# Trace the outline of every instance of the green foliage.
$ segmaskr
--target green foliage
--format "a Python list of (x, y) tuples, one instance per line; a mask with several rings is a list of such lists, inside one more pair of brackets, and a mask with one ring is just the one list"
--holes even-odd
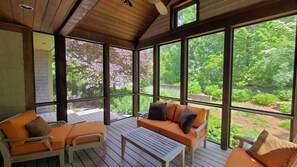
[(250, 89), (233, 89), (232, 92), (232, 100), (235, 102), (243, 102), (247, 101), (252, 98), (253, 94), (253, 91)]
[(188, 93), (193, 94), (199, 94), (201, 91), (201, 86), (198, 84), (189, 84), (188, 89)]
[(153, 98), (152, 97), (144, 96), (140, 96), (140, 101), (139, 108), (140, 106), (140, 111), (148, 110), (150, 105), (150, 103), (154, 102), (153, 101)]
[[(208, 139), (212, 141), (214, 141), (220, 143), (221, 137), (221, 119), (213, 114), (213, 112), (210, 112), (209, 118), (208, 131)], [(259, 131), (255, 130), (256, 129), (245, 131), (242, 130), (241, 126), (235, 124), (231, 124), (230, 131), (230, 145), (231, 147), (235, 147), (238, 146), (239, 142), (233, 139), (232, 136), (236, 135), (249, 137), (253, 138), (257, 138), (258, 134), (259, 136)]]
[(177, 16), (178, 20), (177, 18), (177, 26), (182, 26), (182, 25), (190, 23), (196, 21), (196, 14), (197, 8), (197, 4), (194, 4), (188, 7), (178, 11)]
[(172, 88), (165, 88), (161, 87), (160, 90), (160, 95), (162, 96), (169, 97), (173, 97), (177, 98), (180, 97), (180, 91), (176, 89)]
[(288, 101), (292, 99), (292, 91), (290, 90), (277, 90), (272, 93), (278, 98), (283, 101)]
[(127, 87), (115, 88), (110, 88), (111, 92), (111, 94), (115, 94), (120, 95), (121, 94), (132, 93), (132, 86), (125, 86)]
[(110, 108), (111, 106), (111, 111), (114, 113), (129, 115), (132, 115), (132, 97), (130, 96), (126, 96), (122, 97), (112, 98), (111, 101)]
[(209, 118), (208, 129), (208, 139), (212, 141), (220, 143), (221, 137), (221, 120), (218, 116), (217, 118), (213, 113), (214, 112), (210, 112)]
[(282, 113), (287, 114), (291, 114), (292, 109), (291, 104), (280, 104), (280, 108), (279, 109)]
[(214, 99), (218, 101), (221, 101), (222, 99), (222, 89), (220, 89), (218, 85), (214, 85), (206, 87), (204, 92), (208, 95), (214, 96), (213, 97)]
[(275, 95), (266, 93), (260, 93), (262, 92), (258, 93), (255, 97), (254, 95), (255, 103), (262, 105), (271, 105), (278, 101), (279, 100)]
[(286, 129), (290, 130), (290, 120), (284, 120), (283, 122), (282, 120), (281, 126)]
[(174, 84), (180, 82), (180, 70), (181, 50), (180, 52), (181, 47), (181, 43), (179, 42), (174, 42), (176, 43), (172, 43), (165, 45), (160, 46), (160, 84)]
[(230, 145), (232, 148), (238, 146), (239, 142), (238, 140), (234, 140), (233, 137), (235, 135), (256, 139), (260, 133), (259, 131), (255, 129), (251, 130), (243, 131), (241, 127), (239, 125), (231, 124), (230, 131)]

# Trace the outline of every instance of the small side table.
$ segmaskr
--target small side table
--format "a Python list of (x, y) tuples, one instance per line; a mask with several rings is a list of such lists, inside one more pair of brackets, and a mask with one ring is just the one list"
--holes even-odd
[(137, 117), (138, 120), (139, 118), (140, 117), (145, 118), (148, 114), (149, 110), (143, 110), (145, 111), (138, 112)]

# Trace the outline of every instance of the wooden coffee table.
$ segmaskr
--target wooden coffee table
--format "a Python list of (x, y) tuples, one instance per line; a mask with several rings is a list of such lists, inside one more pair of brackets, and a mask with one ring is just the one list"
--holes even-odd
[(138, 127), (121, 135), (122, 153), (122, 158), (124, 159), (125, 150), (126, 142), (127, 141), (131, 143), (142, 150), (158, 160), (161, 161), (163, 167), (167, 167), (169, 166), (169, 162), (174, 159), (178, 154), (180, 158), (180, 167), (184, 167), (185, 157), (185, 150), (186, 146), (171, 139), (142, 127)]

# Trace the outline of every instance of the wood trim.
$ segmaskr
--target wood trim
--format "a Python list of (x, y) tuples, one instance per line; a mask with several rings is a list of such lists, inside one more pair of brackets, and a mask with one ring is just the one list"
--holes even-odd
[(138, 105), (140, 104), (139, 99), (139, 94), (138, 96), (139, 90), (139, 60), (140, 60), (139, 55), (139, 50), (133, 50), (133, 75), (132, 73), (133, 77), (133, 116), (137, 116), (139, 111), (140, 106)]
[(103, 99), (105, 98), (102, 96), (98, 96), (96, 97), (85, 98), (73, 99), (67, 100), (67, 103), (78, 102), (91, 101)]
[(67, 77), (66, 70), (66, 52), (65, 41), (65, 37), (58, 35), (56, 35), (55, 38), (55, 53), (56, 73), (56, 83), (57, 93), (56, 91), (57, 97), (57, 121), (64, 120), (66, 123), (68, 118), (67, 111), (67, 86), (66, 75)]
[(180, 69), (181, 67), (180, 78), (180, 104), (185, 105), (186, 105), (187, 95), (187, 82), (188, 60), (188, 41), (184, 36), (181, 40), (181, 64)]
[(19, 25), (13, 24), (2, 22), (0, 22), (0, 29), (10, 31), (18, 32), (23, 33), (24, 30), (27, 30), (32, 31), (32, 30), (31, 28)]
[(80, 39), (87, 39), (93, 41), (95, 41), (101, 43), (106, 43), (131, 49), (135, 49), (135, 44), (133, 41), (123, 40), (125, 39), (116, 38), (106, 34), (100, 34), (100, 33), (87, 30), (84, 30), (80, 28), (81, 29), (74, 29), (69, 36), (73, 38)]
[(197, 22), (177, 28), (168, 32), (140, 41), (139, 42), (137, 48), (142, 48), (154, 44), (162, 43), (168, 41), (179, 39), (183, 36), (187, 37), (212, 31), (222, 29), (227, 26), (237, 27), (267, 20), (279, 17), (297, 13), (297, 0), (280, 0), (271, 2), (267, 0), (262, 3), (258, 3), (254, 5), (220, 15), (209, 19)]
[(153, 58), (154, 56), (153, 61), (153, 102), (155, 102), (159, 100), (158, 95), (159, 97), (159, 85), (160, 87), (159, 80), (159, 57), (160, 59), (159, 52), (159, 46), (157, 45), (153, 45)]
[(103, 64), (104, 82), (104, 98), (105, 96), (104, 103), (104, 124), (106, 125), (110, 125), (110, 97), (111, 99), (110, 92), (110, 69), (109, 62), (110, 64), (109, 55), (109, 44), (104, 44), (103, 47)]
[(221, 140), (221, 148), (225, 150), (228, 148), (229, 144), (229, 139), (231, 111), (230, 107), (231, 101), (231, 94), (232, 80), (231, 82), (232, 76), (232, 56), (233, 36), (233, 30), (230, 26), (225, 28), (224, 51), (224, 57), (223, 86), (223, 92), (222, 113), (222, 119)]
[(24, 67), (24, 71), (25, 91), (25, 96), (26, 110), (35, 109), (35, 96), (34, 77), (34, 68), (33, 49), (33, 34), (31, 30), (27, 29), (23, 29), (22, 33), (23, 35), (23, 51)]
[(63, 36), (68, 36), (72, 31), (79, 23), (89, 12), (99, 1), (100, 0), (82, 0), (79, 5), (78, 5), (73, 13), (71, 11), (70, 14), (71, 15), (70, 17), (64, 25), (59, 34)]
[(294, 138), (297, 137), (296, 134), (297, 136), (297, 28), (296, 28), (295, 45), (295, 53), (294, 66), (293, 83), (293, 90), (292, 107), (292, 114), (294, 118), (291, 121), (290, 135), (290, 139), (292, 142)]

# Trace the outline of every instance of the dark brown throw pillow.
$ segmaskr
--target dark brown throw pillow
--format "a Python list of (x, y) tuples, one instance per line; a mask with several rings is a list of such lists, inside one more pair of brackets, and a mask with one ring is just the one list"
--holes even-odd
[(189, 133), (192, 127), (195, 122), (197, 115), (198, 114), (193, 113), (187, 106), (181, 114), (179, 121), (179, 126), (184, 133), (187, 134)]
[(166, 113), (167, 103), (151, 103), (150, 105), (148, 119), (155, 120), (161, 120), (166, 121)]
[(31, 138), (32, 137), (37, 137), (44, 136), (48, 135), (51, 131), (51, 127), (40, 117), (38, 116), (36, 119), (29, 123), (25, 125), (26, 130), (29, 132)]

